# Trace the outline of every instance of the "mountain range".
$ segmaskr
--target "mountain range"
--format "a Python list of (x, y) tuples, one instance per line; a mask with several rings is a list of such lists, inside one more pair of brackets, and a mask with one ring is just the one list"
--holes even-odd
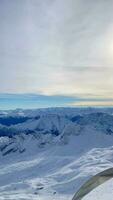
[(113, 166), (113, 108), (49, 108), (47, 109), (43, 109), (25, 110), (21, 109), (5, 111), (0, 111), (0, 195), (0, 200), (13, 200), (17, 199), (22, 200), (36, 199), (43, 200), (64, 200), (68, 199), (71, 200), (74, 194), (86, 180), (97, 173)]

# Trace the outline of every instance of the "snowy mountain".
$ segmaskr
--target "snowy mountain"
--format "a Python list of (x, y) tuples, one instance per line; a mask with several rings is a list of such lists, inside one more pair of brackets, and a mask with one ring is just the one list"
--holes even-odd
[(0, 195), (0, 200), (9, 200), (22, 199), (27, 200), (31, 199), (48, 200), (70, 200), (79, 187), (91, 176), (103, 170), (113, 166), (113, 109), (107, 108), (104, 109), (88, 108), (83, 109), (79, 108), (54, 108), (56, 109), (23, 110), (19, 109), (14, 111), (1, 111), (0, 114)]
[[(74, 125), (87, 126), (85, 125), (97, 126), (101, 129), (105, 129), (104, 131), (108, 132), (108, 134), (113, 132), (112, 131), (113, 109), (96, 109), (96, 108), (92, 110), (92, 108), (83, 109), (77, 108), (58, 108), (54, 109), (48, 109), (26, 110), (22, 110), (18, 109), (13, 111), (0, 111), (0, 135), (3, 136), (9, 134), (9, 135), (20, 134), (20, 132), (29, 133), (41, 132), (46, 134), (49, 133), (58, 135), (61, 134), (65, 127), (70, 124)], [(110, 130), (105, 130), (108, 128), (106, 127), (111, 128)]]

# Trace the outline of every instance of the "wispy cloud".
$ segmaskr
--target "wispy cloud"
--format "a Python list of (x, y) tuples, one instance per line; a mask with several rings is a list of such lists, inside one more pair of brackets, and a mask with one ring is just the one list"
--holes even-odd
[(35, 0), (31, 1), (30, 0), (16, 1), (15, 0), (9, 1), (5, 1), (0, 1), (0, 56), (0, 93), (12, 93), (16, 94), (33, 93), (48, 96), (66, 96), (71, 98), (71, 96), (91, 99), (92, 97), (97, 98), (113, 99), (112, 90), (113, 92), (113, 11), (113, 0), (106, 1), (80, 0), (71, 0), (39, 1)]
[(92, 107), (104, 107), (102, 106), (107, 107), (113, 107), (113, 101), (106, 101), (108, 100), (104, 101), (92, 101), (88, 100), (90, 101), (86, 101), (82, 102), (84, 101), (76, 102), (75, 102), (71, 104), (68, 105), (76, 107), (79, 106), (81, 106), (86, 107), (84, 106), (89, 107), (87, 106)]
[(51, 96), (45, 95), (27, 94), (0, 94), (0, 110), (8, 109), (25, 108), (27, 109), (32, 108), (36, 108), (53, 107), (59, 107), (76, 106), (113, 106), (113, 99), (98, 98), (98, 99), (94, 97), (90, 98), (85, 98), (78, 96), (79, 97), (71, 96), (55, 95)]

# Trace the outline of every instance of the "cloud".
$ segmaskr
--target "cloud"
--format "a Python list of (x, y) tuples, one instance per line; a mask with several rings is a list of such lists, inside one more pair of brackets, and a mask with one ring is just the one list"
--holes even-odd
[(106, 98), (100, 98), (98, 99), (94, 97), (90, 98), (85, 98), (78, 96), (79, 97), (72, 96), (54, 95), (50, 96), (46, 95), (26, 94), (0, 94), (0, 110), (8, 109), (25, 108), (23, 109), (37, 108), (54, 107), (58, 107), (77, 106), (113, 106), (113, 99), (108, 99), (110, 98), (104, 99)]
[(56, 95), (52, 96), (43, 95), (29, 94), (0, 94), (0, 110), (9, 109), (24, 108), (28, 109), (32, 108), (36, 108), (53, 107), (57, 107), (62, 106), (62, 107), (66, 106), (74, 101), (79, 100), (79, 98), (70, 96), (60, 96)]
[(100, 107), (104, 107), (102, 106), (107, 107), (113, 107), (113, 101), (92, 101), (88, 100), (90, 101), (84, 101), (86, 102), (81, 101), (79, 102), (75, 102), (69, 105), (71, 106), (78, 107), (76, 106), (81, 106), (86, 107), (84, 106), (88, 107), (86, 106), (94, 107), (98, 107), (96, 106)]
[(112, 13), (113, 4), (112, 0), (107, 1), (79, 0), (55, 0), (53, 1), (49, 0), (45, 1), (35, 0), (29, 1), (31, 0), (9, 1), (5, 0), (0, 2), (0, 50), (0, 93), (19, 93), (17, 94), (26, 93), (33, 93), (51, 96), (55, 95), (74, 96), (79, 96), (82, 98), (91, 98), (92, 96), (96, 98), (112, 98), (113, 84), (113, 11)]

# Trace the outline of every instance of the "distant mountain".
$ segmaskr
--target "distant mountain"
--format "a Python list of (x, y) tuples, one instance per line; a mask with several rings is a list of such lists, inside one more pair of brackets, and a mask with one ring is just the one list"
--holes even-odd
[[(71, 130), (74, 129), (72, 132), (77, 132), (77, 134), (79, 134), (81, 130), (87, 127), (88, 126), (90, 126), (96, 130), (107, 134), (112, 134), (113, 132), (113, 114), (112, 116), (113, 110), (111, 109), (94, 109), (90, 108), (84, 109), (83, 110), (78, 108), (74, 109), (70, 108), (55, 108), (55, 109), (23, 110), (17, 110), (6, 112), (8, 113), (2, 111), (1, 113), (0, 120), (0, 136), (7, 136), (11, 137), (14, 135), (21, 135), (21, 133), (28, 134), (50, 134), (57, 135), (55, 136), (62, 134), (69, 126)], [(80, 126), (80, 130), (78, 132), (78, 126)]]
[(0, 200), (5, 199), (12, 200), (16, 199), (20, 200), (22, 199), (27, 200), (31, 199), (35, 200), (37, 198), (41, 200), (45, 199), (50, 200), (56, 200), (60, 199), (62, 200), (71, 199), (74, 193), (80, 186), (86, 180), (91, 176), (103, 170), (113, 166), (113, 110), (108, 108), (103, 109), (89, 108), (82, 109), (68, 108), (54, 108), (56, 109), (23, 110), (5, 111), (1, 111), (0, 120), (0, 195)]

